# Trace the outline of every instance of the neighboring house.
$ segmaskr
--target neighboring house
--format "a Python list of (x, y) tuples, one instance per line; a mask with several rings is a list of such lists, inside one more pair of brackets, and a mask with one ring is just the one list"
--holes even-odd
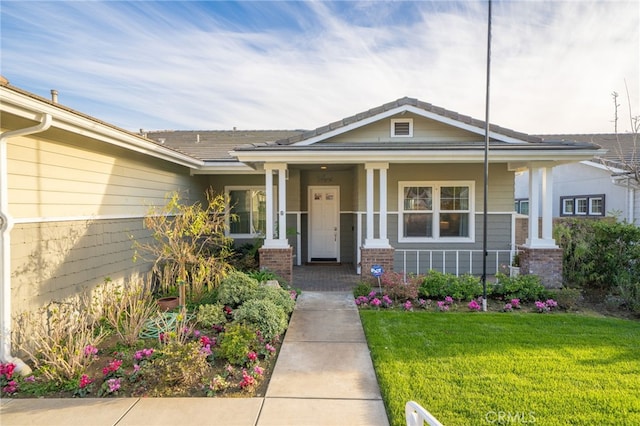
[[(640, 226), (640, 183), (628, 173), (631, 168), (636, 170), (640, 169), (640, 140), (637, 135), (626, 133), (622, 134), (545, 135), (539, 136), (544, 140), (577, 141), (597, 144), (608, 151), (599, 154), (588, 160), (558, 166), (553, 169), (553, 217), (597, 217), (612, 216)], [(527, 214), (529, 193), (527, 172), (516, 174), (515, 201), (516, 211)]]
[[(230, 224), (231, 234), (239, 244), (264, 237), (259, 263), (291, 281), (293, 263), (318, 262), (353, 263), (355, 272), (368, 274), (372, 265), (381, 264), (386, 270), (425, 272), (432, 268), (455, 273), (482, 272), (484, 122), (410, 98), (403, 98), (310, 131), (248, 131), (131, 133), (18, 88), (1, 79), (0, 84), (0, 186), (2, 335), (10, 334), (11, 314), (76, 294), (83, 287), (91, 288), (106, 278), (118, 279), (149, 270), (149, 263), (132, 263), (132, 237), (140, 241), (151, 237), (141, 222), (150, 205), (163, 205), (166, 192), (188, 189), (191, 200), (201, 200), (209, 186), (229, 194), (239, 221)], [(508, 262), (515, 249), (514, 173), (525, 168), (535, 171), (533, 185), (550, 177), (553, 166), (589, 159), (600, 152), (595, 144), (549, 141), (492, 125), (490, 131), (490, 150), (488, 190), (488, 274), (494, 274), (499, 265)], [(525, 272), (540, 274), (549, 286), (561, 281), (561, 254), (551, 237), (549, 208), (542, 209), (542, 237), (538, 237), (538, 220), (530, 220), (529, 235), (521, 256)], [(549, 205), (549, 193), (531, 199), (531, 206)], [(10, 359), (10, 339), (3, 338), (2, 360)]]

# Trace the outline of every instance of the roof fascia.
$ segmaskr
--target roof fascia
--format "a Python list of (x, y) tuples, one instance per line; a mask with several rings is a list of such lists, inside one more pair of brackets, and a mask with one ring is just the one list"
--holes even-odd
[[(292, 146), (308, 146), (316, 143), (367, 125), (395, 115), (404, 112), (410, 112), (423, 117), (483, 136), (485, 134), (484, 129), (447, 117), (410, 105), (404, 105), (394, 108), (335, 129), (314, 137), (292, 144)], [(490, 131), (489, 136), (495, 140), (510, 143), (527, 143), (527, 141), (506, 136), (502, 134)]]
[[(320, 156), (318, 151), (306, 151), (302, 152), (290, 151), (243, 151), (235, 152), (239, 160), (245, 163), (274, 162), (274, 161), (285, 162), (289, 164), (311, 164), (334, 163), (338, 164), (361, 163), (376, 161), (383, 161), (391, 163), (453, 163), (480, 162), (484, 161), (484, 150), (466, 151), (436, 150), (409, 150), (397, 152), (381, 150), (369, 151), (337, 151), (322, 151)], [(511, 163), (539, 161), (548, 161), (557, 164), (561, 162), (575, 162), (591, 159), (598, 150), (593, 149), (575, 150), (537, 150), (519, 150), (516, 154), (511, 150), (491, 150), (489, 154), (489, 161)]]
[(53, 119), (51, 127), (67, 131), (129, 150), (191, 168), (199, 168), (205, 163), (202, 161), (159, 145), (127, 131), (98, 122), (34, 98), (10, 90), (5, 87), (0, 87), (1, 101), (0, 108), (8, 113), (30, 120), (36, 121), (41, 114), (50, 114)]
[(255, 168), (247, 164), (239, 162), (217, 162), (205, 162), (204, 166), (197, 169), (192, 170), (191, 175), (231, 174), (264, 174), (264, 171)]

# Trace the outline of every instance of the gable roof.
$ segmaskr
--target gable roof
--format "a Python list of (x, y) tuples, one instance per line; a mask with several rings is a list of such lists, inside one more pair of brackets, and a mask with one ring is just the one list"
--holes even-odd
[[(321, 127), (285, 139), (277, 140), (275, 144), (282, 145), (302, 144), (309, 145), (319, 140), (325, 139), (384, 118), (404, 112), (409, 112), (484, 136), (485, 128), (485, 122), (466, 115), (421, 101), (415, 98), (404, 97), (368, 110), (342, 119)], [(491, 138), (505, 142), (514, 141), (537, 143), (542, 142), (541, 138), (491, 124), (489, 130)]]

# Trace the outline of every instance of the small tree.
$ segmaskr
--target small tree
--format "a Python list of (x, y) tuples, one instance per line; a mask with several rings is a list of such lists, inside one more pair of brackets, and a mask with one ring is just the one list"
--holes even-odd
[(621, 173), (616, 173), (617, 176), (621, 176), (629, 180), (635, 186), (640, 185), (640, 141), (638, 138), (640, 131), (640, 115), (633, 115), (631, 101), (628, 88), (625, 79), (625, 86), (629, 115), (629, 121), (631, 128), (631, 146), (623, 146), (619, 138), (618, 127), (618, 107), (619, 109), (618, 98), (619, 94), (615, 91), (611, 93), (614, 104), (614, 129), (617, 139), (616, 156), (618, 157), (614, 162), (613, 166), (623, 170)]
[(229, 261), (232, 254), (231, 245), (232, 239), (226, 236), (228, 227), (226, 217), (229, 213), (229, 198), (223, 194), (217, 194), (211, 189), (206, 192), (206, 206), (199, 202), (188, 204), (184, 203), (179, 192), (175, 191), (167, 195), (167, 203), (162, 207), (152, 207), (144, 219), (144, 226), (153, 232), (153, 241), (147, 243), (135, 242), (136, 258), (141, 251), (144, 259), (154, 262), (153, 271), (161, 280), (161, 285), (166, 289), (178, 285), (180, 305), (185, 306), (188, 286), (192, 298), (197, 299), (207, 290), (213, 289), (230, 268)]

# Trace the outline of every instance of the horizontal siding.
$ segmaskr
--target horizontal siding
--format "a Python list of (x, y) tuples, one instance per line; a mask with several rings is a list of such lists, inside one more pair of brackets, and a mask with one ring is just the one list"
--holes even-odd
[(83, 288), (90, 289), (104, 281), (107, 276), (117, 281), (137, 272), (145, 273), (151, 266), (142, 260), (133, 263), (132, 240), (143, 242), (150, 240), (150, 233), (143, 228), (142, 218), (136, 219), (51, 222), (46, 223), (16, 224), (11, 233), (12, 297), (13, 313), (36, 309), (52, 301), (61, 301), (76, 294)]
[[(471, 133), (442, 123), (409, 113), (408, 113), (387, 118), (326, 140), (326, 142), (334, 143), (347, 142), (351, 143), (366, 142), (403, 142), (420, 141), (418, 142), (475, 141), (482, 140), (482, 136)], [(413, 138), (403, 137), (390, 138), (391, 120), (395, 118), (413, 118)]]
[(105, 145), (88, 139), (71, 143), (59, 143), (41, 139), (24, 137), (11, 139), (8, 145), (8, 179), (10, 212), (16, 218), (101, 216), (106, 215), (144, 215), (150, 206), (164, 204), (166, 194), (174, 190), (190, 190), (191, 197), (200, 198), (204, 191), (205, 177), (191, 177), (187, 168), (119, 148)]

